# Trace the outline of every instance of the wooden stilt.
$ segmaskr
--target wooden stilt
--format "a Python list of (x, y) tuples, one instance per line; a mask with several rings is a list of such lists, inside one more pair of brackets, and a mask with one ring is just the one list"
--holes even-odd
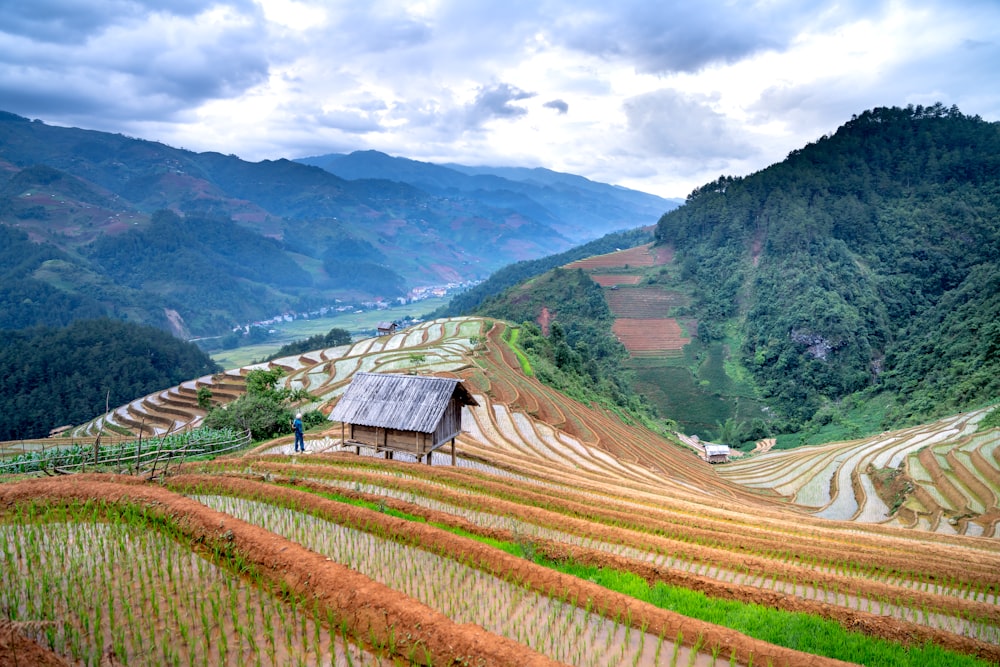
[(451, 465), (454, 467), (456, 464), (455, 438), (451, 438)]

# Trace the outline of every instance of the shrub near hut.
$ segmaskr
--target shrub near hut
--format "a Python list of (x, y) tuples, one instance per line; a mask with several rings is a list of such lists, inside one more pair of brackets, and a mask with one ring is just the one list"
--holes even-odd
[[(230, 403), (213, 409), (205, 416), (204, 425), (210, 428), (231, 428), (243, 431), (250, 430), (253, 439), (257, 441), (289, 434), (292, 430), (291, 424), (293, 417), (292, 404), (310, 398), (309, 393), (302, 390), (277, 389), (276, 385), (283, 373), (281, 369), (276, 368), (269, 370), (253, 369), (246, 376), (246, 393)], [(304, 426), (308, 428), (325, 421), (325, 417), (317, 411), (311, 411), (303, 415)]]

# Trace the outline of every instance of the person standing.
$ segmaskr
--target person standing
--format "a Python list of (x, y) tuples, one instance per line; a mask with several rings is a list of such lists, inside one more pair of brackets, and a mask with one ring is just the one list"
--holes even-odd
[(305, 452), (303, 430), (302, 413), (297, 413), (292, 424), (295, 436), (295, 452)]

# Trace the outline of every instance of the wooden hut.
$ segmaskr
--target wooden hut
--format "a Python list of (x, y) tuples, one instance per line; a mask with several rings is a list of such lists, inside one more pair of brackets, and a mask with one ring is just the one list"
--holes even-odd
[(394, 322), (379, 322), (377, 325), (377, 334), (380, 336), (386, 335), (390, 335), (395, 333), (397, 329), (397, 324)]
[(710, 463), (727, 463), (729, 459), (730, 448), (725, 445), (713, 444), (707, 443), (704, 445), (705, 455), (705, 460)]
[(478, 404), (459, 379), (425, 376), (358, 372), (330, 414), (329, 420), (342, 422), (342, 442), (346, 445), (354, 445), (359, 454), (361, 446), (374, 448), (376, 452), (386, 451), (388, 458), (392, 458), (394, 452), (404, 452), (431, 463), (430, 454), (450, 440), (453, 466), (455, 462), (455, 438), (462, 430), (462, 406)]

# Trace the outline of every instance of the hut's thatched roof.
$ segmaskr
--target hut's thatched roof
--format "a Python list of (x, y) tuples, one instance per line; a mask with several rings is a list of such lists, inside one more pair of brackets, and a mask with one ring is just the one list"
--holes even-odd
[(429, 433), (433, 433), (453, 395), (462, 405), (479, 405), (458, 379), (427, 376), (358, 372), (353, 377), (351, 383), (329, 416), (329, 420), (367, 426)]
[(730, 453), (730, 448), (725, 445), (707, 443), (704, 445), (706, 456), (728, 456)]

